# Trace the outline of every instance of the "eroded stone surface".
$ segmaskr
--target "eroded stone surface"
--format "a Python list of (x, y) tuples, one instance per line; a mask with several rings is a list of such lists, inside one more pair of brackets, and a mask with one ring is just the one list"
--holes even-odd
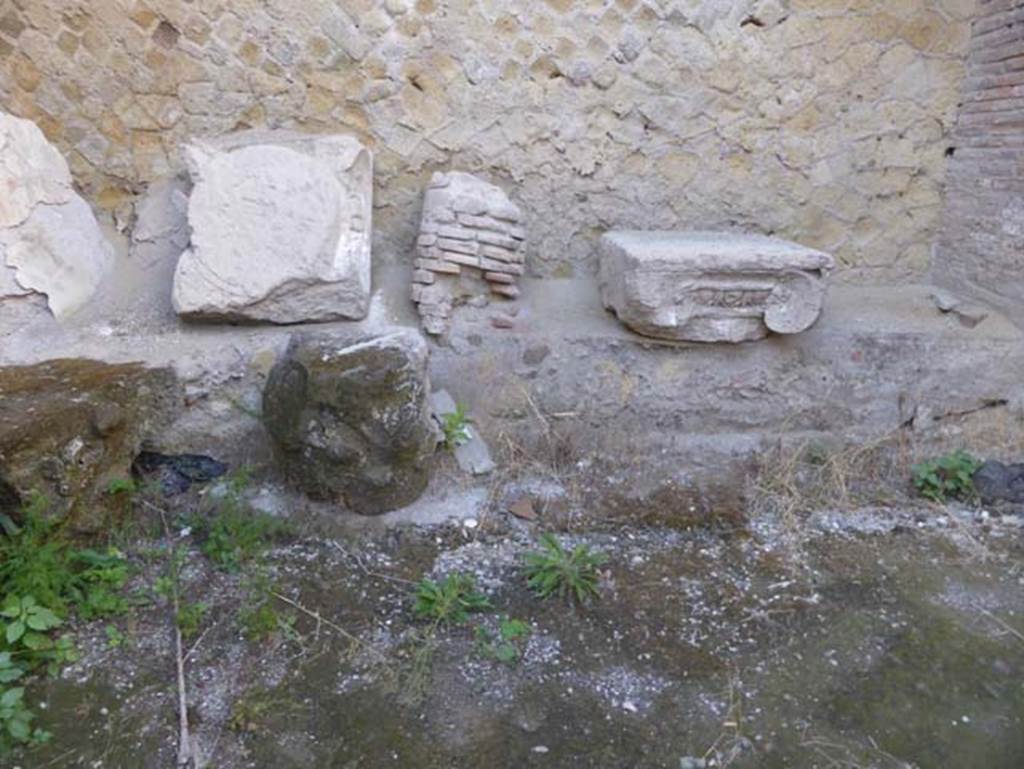
[(169, 368), (148, 368), (135, 364), (114, 365), (86, 359), (61, 359), (30, 366), (0, 368), (0, 512), (17, 516), (20, 506), (34, 490), (47, 497), (51, 514), (70, 518), (77, 529), (95, 529), (103, 524), (108, 500), (102, 498), (110, 480), (130, 477), (131, 463), (146, 438), (162, 429), (176, 413), (181, 400), (176, 377)]
[(705, 232), (665, 232), (621, 231), (606, 233), (601, 240), (600, 282), (603, 302), (626, 326), (643, 335), (672, 340), (708, 342), (737, 342), (761, 339), (770, 331), (786, 334), (800, 333), (810, 327), (820, 314), (825, 294), (824, 276), (833, 268), (833, 259), (827, 254), (789, 242), (763, 236)]
[(412, 298), (417, 303), (424, 329), (432, 335), (447, 332), (453, 308), (457, 305), (482, 298), (485, 302), (488, 294), (514, 299), (520, 295), (515, 279), (524, 273), (524, 257), (521, 248), (525, 233), (521, 225), (522, 213), (500, 188), (464, 172), (434, 173), (425, 195), (413, 278)]
[(372, 161), (370, 153), (355, 139), (347, 136), (254, 131), (191, 144), (187, 153), (194, 186), (189, 202), (189, 223), (192, 229), (191, 246), (181, 256), (174, 278), (173, 300), (176, 311), (183, 317), (285, 323), (365, 318), (369, 303)]
[(262, 413), (288, 480), (312, 498), (341, 501), (358, 513), (375, 515), (407, 505), (419, 497), (427, 485), (437, 439), (427, 399), (430, 388), (427, 369), (429, 351), (423, 338), (414, 331), (402, 331), (352, 344), (324, 334), (296, 334), (283, 358), (271, 370), (264, 392)]
[(86, 304), (103, 282), (113, 265), (113, 248), (104, 236), (88, 204), (73, 191), (68, 165), (34, 123), (0, 112), (0, 298), (25, 296), (37, 292), (46, 295), (49, 307), (57, 318), (65, 317)]

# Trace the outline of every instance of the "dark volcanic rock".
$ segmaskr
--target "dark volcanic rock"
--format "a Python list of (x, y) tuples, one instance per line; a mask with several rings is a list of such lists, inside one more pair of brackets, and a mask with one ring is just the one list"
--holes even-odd
[(1002, 501), (1020, 504), (1024, 502), (1024, 464), (1006, 464), (989, 459), (976, 472), (972, 478), (977, 492), (984, 503), (989, 504)]
[(343, 346), (326, 334), (295, 335), (284, 357), (271, 370), (264, 393), (263, 410), (265, 422), (289, 481), (313, 498), (339, 500), (360, 514), (375, 515), (407, 505), (416, 499), (427, 485), (437, 438), (426, 399), (429, 391), (427, 344), (417, 332), (404, 331)]
[(0, 512), (16, 518), (27, 496), (35, 490), (48, 498), (50, 515), (70, 518), (76, 529), (95, 529), (103, 523), (104, 491), (111, 480), (129, 477), (131, 465), (144, 440), (162, 430), (178, 411), (181, 401), (177, 379), (171, 369), (151, 369), (138, 364), (110, 364), (84, 359), (60, 359), (33, 365), (0, 368)]

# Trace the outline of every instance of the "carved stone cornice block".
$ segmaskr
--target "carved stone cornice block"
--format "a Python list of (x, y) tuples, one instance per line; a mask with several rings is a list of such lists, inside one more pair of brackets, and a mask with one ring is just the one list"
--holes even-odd
[(762, 339), (771, 331), (783, 334), (799, 333), (812, 326), (820, 314), (825, 296), (825, 277), (835, 264), (828, 254), (790, 242), (765, 236), (712, 232), (652, 231), (610, 231), (600, 241), (600, 283), (603, 303), (629, 328), (642, 335), (669, 340), (711, 342), (738, 342)]

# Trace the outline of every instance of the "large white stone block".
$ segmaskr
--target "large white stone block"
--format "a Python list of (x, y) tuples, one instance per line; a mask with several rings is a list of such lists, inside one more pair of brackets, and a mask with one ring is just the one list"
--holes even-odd
[(364, 318), (368, 310), (370, 287), (370, 240), (372, 189), (372, 156), (357, 139), (342, 135), (317, 135), (275, 131), (248, 131), (212, 140), (195, 141), (186, 148), (186, 157), (194, 184), (187, 209), (192, 241), (180, 258), (174, 278), (173, 301), (176, 311), (183, 317), (285, 323)]
[(603, 302), (627, 327), (646, 336), (672, 340), (710, 342), (741, 342), (764, 338), (770, 331), (783, 334), (798, 333), (812, 326), (820, 314), (825, 296), (825, 277), (835, 264), (828, 254), (783, 240), (763, 236), (713, 232), (615, 231), (604, 234), (600, 244), (600, 283)]
[(0, 298), (44, 293), (54, 317), (63, 318), (88, 303), (112, 268), (114, 257), (113, 248), (104, 236), (88, 204), (74, 192), (67, 163), (34, 123), (0, 112)]

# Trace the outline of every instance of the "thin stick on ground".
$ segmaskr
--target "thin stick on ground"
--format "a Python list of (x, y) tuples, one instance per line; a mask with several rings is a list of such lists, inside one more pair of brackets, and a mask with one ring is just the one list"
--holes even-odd
[(194, 742), (189, 728), (187, 704), (187, 692), (185, 676), (185, 658), (182, 634), (177, 620), (180, 609), (176, 568), (173, 564), (174, 555), (173, 542), (163, 509), (143, 500), (145, 505), (159, 514), (170, 555), (173, 570), (171, 596), (176, 657), (176, 667), (178, 698), (179, 738), (177, 765), (181, 767), (193, 767), (193, 769), (201, 769), (202, 765), (198, 745)]
[(983, 607), (978, 607), (980, 612), (995, 623), (1000, 626), (1001, 629), (1023, 643), (1024, 643), (1024, 634), (1022, 634), (1012, 627), (1002, 619)]
[(321, 623), (349, 640), (353, 645), (365, 648), (371, 651), (383, 660), (387, 659), (386, 655), (335, 623), (322, 616), (319, 611), (314, 611), (291, 599), (275, 591), (270, 591), (270, 595), (300, 611), (316, 621), (319, 629)]

